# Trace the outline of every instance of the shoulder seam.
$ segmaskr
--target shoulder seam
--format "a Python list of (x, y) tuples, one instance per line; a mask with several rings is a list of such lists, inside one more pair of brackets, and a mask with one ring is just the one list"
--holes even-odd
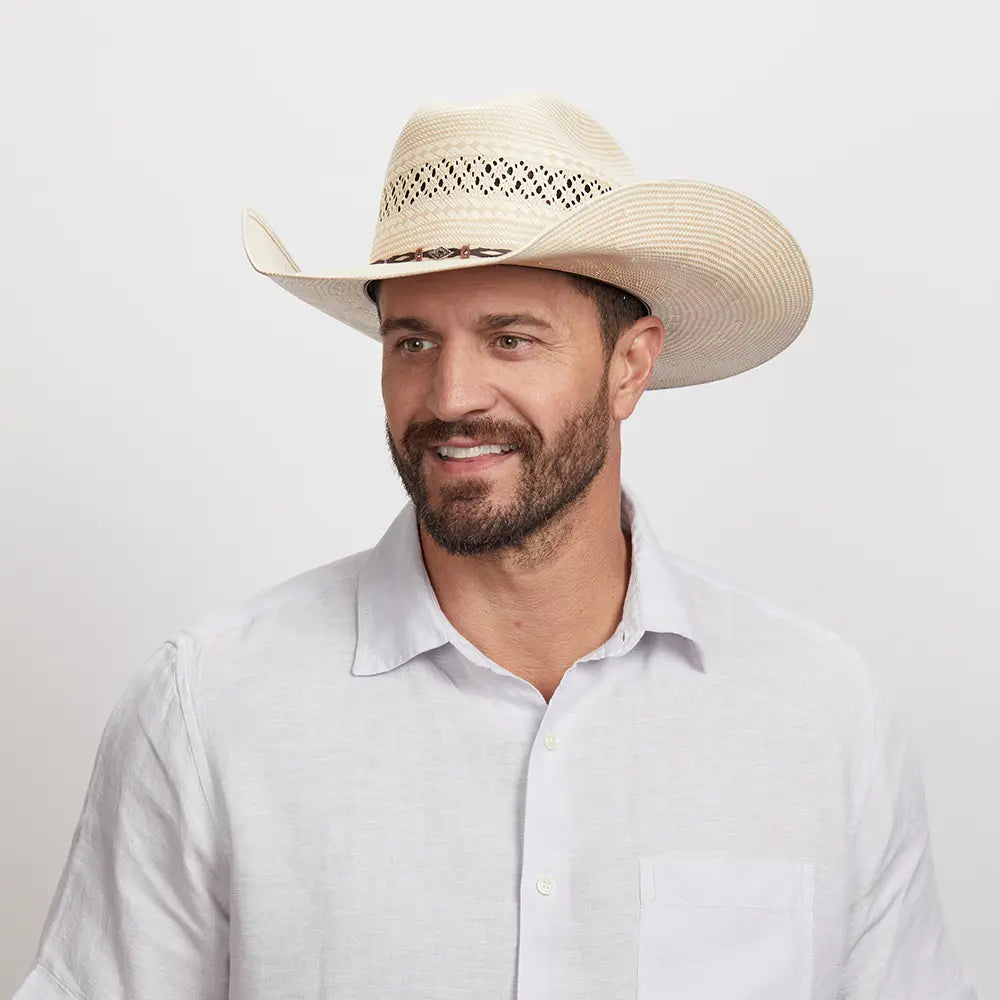
[(198, 719), (191, 679), (186, 672), (182, 677), (180, 642), (182, 637), (197, 646), (197, 638), (183, 629), (166, 642), (174, 648), (173, 665), (173, 679), (190, 752), (205, 805), (217, 831), (224, 834), (224, 850), (227, 862), (231, 861), (230, 836), (228, 828), (221, 820), (215, 807), (215, 784), (208, 769), (208, 760)]
[(75, 992), (71, 990), (52, 972), (40, 963), (36, 963), (36, 966), (40, 972), (54, 983), (59, 990), (72, 1000), (82, 1000)]

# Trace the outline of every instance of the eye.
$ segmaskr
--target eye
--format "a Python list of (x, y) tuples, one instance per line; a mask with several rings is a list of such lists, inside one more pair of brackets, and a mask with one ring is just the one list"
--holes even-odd
[(514, 352), (517, 348), (518, 344), (523, 343), (529, 343), (529, 339), (513, 335), (505, 334), (498, 337), (496, 341), (503, 351), (508, 352)]
[(414, 354), (423, 353), (428, 348), (420, 345), (429, 345), (432, 343), (424, 338), (411, 337), (401, 339), (396, 345), (396, 349), (404, 353)]

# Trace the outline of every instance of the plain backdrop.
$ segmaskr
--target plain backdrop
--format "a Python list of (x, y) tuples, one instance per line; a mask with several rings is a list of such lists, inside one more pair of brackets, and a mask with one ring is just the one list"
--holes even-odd
[(239, 237), (242, 207), (258, 209), (307, 271), (367, 262), (386, 159), (405, 118), (426, 100), (476, 101), (527, 90), (549, 90), (581, 106), (612, 130), (644, 178), (693, 177), (738, 189), (772, 210), (796, 236), (811, 265), (816, 297), (806, 330), (776, 360), (729, 380), (648, 394), (625, 427), (624, 470), (666, 546), (835, 629), (866, 653), (893, 693), (922, 759), (935, 860), (950, 932), (983, 997), (1000, 995), (995, 901), (1000, 895), (998, 780), (1000, 511), (997, 284), (997, 92), (990, 5), (787, 0), (642, 3), (261, 3), (256, 0), (6, 5), (0, 24), (2, 238), (0, 242), (0, 614), (2, 621), (0, 920), (0, 995), (9, 995), (29, 968), (81, 806), (103, 724), (128, 675), (176, 628), (304, 570), (374, 544), (405, 500), (384, 446), (378, 345), (292, 297), (248, 266)]

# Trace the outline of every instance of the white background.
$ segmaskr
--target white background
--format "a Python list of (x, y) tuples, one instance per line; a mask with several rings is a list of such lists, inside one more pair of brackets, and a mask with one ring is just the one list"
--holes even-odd
[(666, 545), (842, 632), (884, 675), (922, 758), (939, 884), (957, 949), (984, 998), (999, 995), (996, 900), (1000, 895), (998, 779), (1000, 690), (996, 609), (1000, 588), (996, 276), (998, 227), (995, 56), (986, 3), (786, 2), (388, 4), (215, 2), (7, 5), (0, 26), (3, 228), (0, 244), (0, 618), (2, 622), (0, 995), (9, 995), (27, 971), (70, 842), (104, 722), (128, 675), (175, 629), (284, 578), (374, 543), (404, 500), (384, 446), (377, 344), (300, 302), (249, 268), (239, 238), (243, 205), (259, 209), (306, 271), (366, 262), (387, 155), (406, 117), (425, 100), (473, 101), (525, 90), (550, 90), (586, 109), (614, 132), (644, 177), (697, 177), (742, 191), (772, 210), (797, 237), (812, 267), (816, 301), (804, 333), (764, 367), (714, 384), (648, 394), (626, 427), (624, 471)]

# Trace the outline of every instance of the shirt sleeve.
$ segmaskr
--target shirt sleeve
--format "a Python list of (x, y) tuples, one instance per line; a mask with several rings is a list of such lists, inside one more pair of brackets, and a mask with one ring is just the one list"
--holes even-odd
[(978, 1000), (977, 993), (963, 971), (946, 926), (936, 882), (921, 765), (913, 745), (877, 676), (866, 668), (869, 686), (869, 743), (868, 774), (851, 844), (851, 868), (856, 875), (840, 994), (842, 1000)]
[(228, 866), (224, 847), (216, 826), (186, 677), (182, 671), (182, 638), (166, 642), (134, 672), (111, 712), (103, 732), (69, 853), (45, 920), (34, 963), (13, 1000), (222, 1000), (228, 996)]

